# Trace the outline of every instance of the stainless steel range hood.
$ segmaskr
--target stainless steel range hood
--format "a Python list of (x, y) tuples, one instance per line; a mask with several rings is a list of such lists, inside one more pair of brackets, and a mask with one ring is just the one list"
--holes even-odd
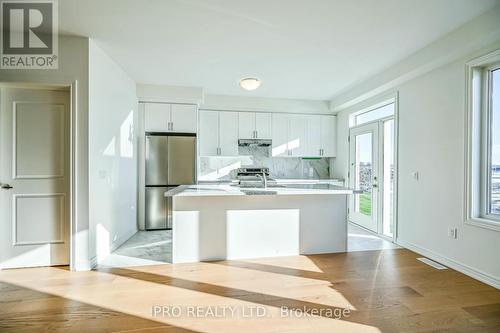
[(241, 146), (250, 146), (267, 147), (271, 146), (272, 142), (272, 140), (270, 139), (239, 139), (238, 141), (238, 145)]

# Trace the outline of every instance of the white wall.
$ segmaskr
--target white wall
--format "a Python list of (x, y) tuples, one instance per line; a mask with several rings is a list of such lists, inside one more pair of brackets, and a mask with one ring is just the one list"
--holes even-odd
[(205, 95), (202, 105), (200, 105), (200, 109), (228, 110), (245, 111), (257, 111), (278, 112), (301, 113), (326, 114), (331, 114), (329, 107), (329, 103), (326, 101), (302, 100), (298, 99), (289, 99), (269, 98), (255, 97), (237, 96), (215, 95)]
[[(465, 63), (475, 57), (500, 48), (500, 40), (491, 43), (491, 17), (482, 18), (484, 25), (477, 21), (473, 22), (473, 30), (462, 30), (461, 37), (468, 38), (473, 35), (475, 45), (483, 44), (475, 50), (434, 69), (423, 72), (418, 76), (402, 80), (383, 92), (387, 97), (397, 91), (399, 96), (399, 161), (398, 232), (397, 241), (402, 245), (500, 288), (500, 261), (497, 256), (500, 251), (500, 232), (464, 224), (465, 110)], [(334, 164), (335, 176), (347, 176), (348, 164), (348, 114), (385, 97), (366, 99), (360, 104), (348, 107), (338, 114), (338, 145), (337, 158)], [(360, 96), (370, 96), (368, 85), (352, 88), (357, 94), (346, 93), (344, 97), (350, 95), (354, 101)], [(447, 232), (450, 227), (458, 227), (458, 239), (449, 238)], [(332, 102), (333, 105), (350, 105), (346, 98)], [(500, 32), (500, 11), (496, 10), (496, 30)], [(378, 82), (384, 84), (382, 78), (387, 74), (381, 73), (379, 77), (370, 79), (371, 83)], [(467, 48), (470, 42), (462, 40), (455, 34), (455, 43), (461, 43)], [(420, 176), (418, 182), (411, 177), (411, 171), (418, 171)], [(439, 52), (448, 52), (445, 47)], [(405, 73), (400, 73), (403, 78)]]
[(200, 104), (203, 99), (203, 89), (198, 87), (189, 87), (175, 86), (163, 85), (141, 84), (137, 84), (137, 96), (140, 102), (154, 102), (175, 103)]
[(137, 199), (137, 146), (135, 133), (137, 120), (137, 109), (136, 84), (114, 61), (105, 54), (93, 40), (89, 40), (89, 178), (90, 196), (89, 200), (91, 237), (90, 241), (91, 257), (100, 260), (133, 235), (137, 230), (137, 215), (136, 211)]
[(73, 269), (80, 270), (90, 269), (89, 253), (88, 192), (88, 76), (88, 38), (59, 36), (59, 68), (54, 70), (32, 70), (0, 69), (0, 83), (17, 84), (32, 84), (69, 86), (75, 82), (76, 88), (73, 96), (76, 102), (74, 106), (76, 115), (75, 124), (75, 130), (77, 134), (75, 142), (75, 182), (74, 186), (75, 204), (74, 208), (75, 216), (75, 224), (73, 248)]

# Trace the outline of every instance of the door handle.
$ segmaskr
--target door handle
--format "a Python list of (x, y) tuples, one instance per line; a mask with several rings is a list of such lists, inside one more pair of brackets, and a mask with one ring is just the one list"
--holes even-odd
[(2, 189), (6, 189), (6, 190), (14, 188), (8, 184), (2, 184), (1, 187)]

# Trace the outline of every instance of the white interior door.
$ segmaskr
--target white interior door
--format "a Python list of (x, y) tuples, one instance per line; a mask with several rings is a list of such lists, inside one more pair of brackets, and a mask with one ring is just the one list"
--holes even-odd
[(11, 268), (57, 265), (65, 265), (69, 264), (69, 142), (69, 93), (62, 91), (15, 89), (1, 88), (0, 94), (0, 268)]
[(351, 197), (349, 217), (350, 221), (375, 232), (378, 232), (378, 178), (379, 138), (378, 134), (379, 128), (378, 122), (369, 124), (350, 129), (350, 187), (363, 191), (363, 193), (352, 195)]

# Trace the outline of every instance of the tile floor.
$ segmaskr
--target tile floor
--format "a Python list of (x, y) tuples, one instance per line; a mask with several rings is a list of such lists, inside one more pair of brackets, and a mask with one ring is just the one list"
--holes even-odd
[[(160, 230), (158, 231), (140, 231), (133, 236), (111, 254), (98, 264), (101, 267), (123, 267), (153, 265), (168, 263), (171, 261), (171, 230)], [(353, 224), (348, 224), (348, 251), (366, 251), (401, 248), (398, 245), (383, 239)]]
[(134, 266), (155, 265), (167, 263), (171, 262), (171, 253), (172, 249), (171, 244), (171, 230), (159, 230), (155, 231), (139, 231), (101, 262), (99, 264), (100, 267), (125, 267)]
[(388, 249), (391, 249), (402, 248), (396, 244), (379, 237), (367, 231), (366, 230), (351, 223), (348, 223), (348, 252), (359, 251), (368, 251)]

